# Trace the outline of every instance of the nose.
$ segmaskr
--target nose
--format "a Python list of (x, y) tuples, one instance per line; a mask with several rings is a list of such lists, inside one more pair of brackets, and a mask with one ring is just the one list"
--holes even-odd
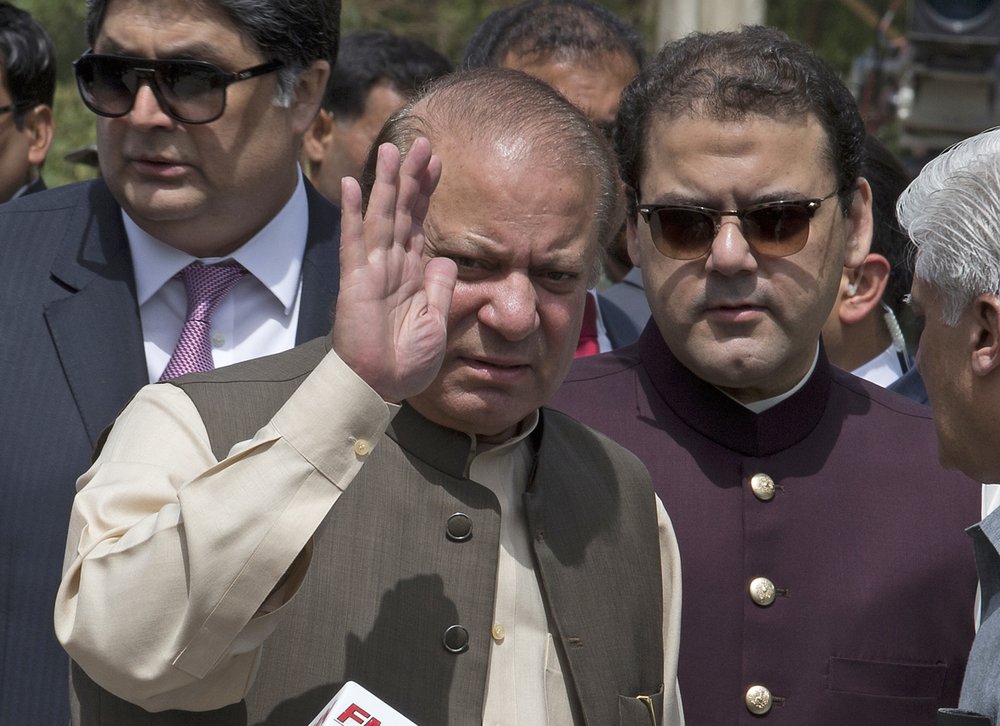
[(479, 309), (478, 318), (481, 323), (502, 335), (505, 339), (513, 342), (525, 339), (539, 327), (538, 302), (536, 290), (530, 278), (526, 274), (512, 273), (492, 285), (488, 295)]
[(710, 250), (706, 263), (706, 269), (725, 275), (733, 275), (757, 271), (757, 260), (744, 236), (739, 218), (735, 216), (724, 216), (721, 220)]
[(162, 108), (149, 80), (143, 80), (137, 88), (132, 110), (129, 114), (129, 119), (134, 126), (146, 128), (169, 126), (173, 124), (173, 120)]

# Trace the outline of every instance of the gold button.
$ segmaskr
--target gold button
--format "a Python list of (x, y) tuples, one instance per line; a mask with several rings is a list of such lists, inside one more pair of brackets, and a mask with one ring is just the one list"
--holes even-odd
[(758, 715), (764, 715), (771, 709), (772, 703), (772, 696), (770, 690), (761, 685), (753, 685), (746, 691), (745, 698), (746, 708), (753, 714)]
[(752, 476), (750, 480), (750, 486), (755, 496), (761, 501), (768, 501), (774, 498), (776, 488), (773, 479), (766, 474), (759, 473)]
[(498, 623), (492, 626), (491, 631), (491, 635), (494, 641), (498, 643), (502, 642), (505, 637), (505, 627)]
[(750, 582), (749, 589), (750, 595), (753, 602), (760, 606), (765, 607), (769, 606), (774, 602), (776, 595), (776, 590), (773, 582), (766, 578), (762, 577), (757, 577)]
[(354, 441), (353, 447), (355, 454), (361, 457), (365, 457), (371, 453), (372, 447), (370, 443), (365, 439), (358, 439)]

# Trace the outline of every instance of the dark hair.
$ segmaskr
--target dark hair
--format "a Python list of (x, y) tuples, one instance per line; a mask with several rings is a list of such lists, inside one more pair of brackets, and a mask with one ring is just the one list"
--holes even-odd
[(884, 256), (890, 262), (891, 270), (882, 300), (898, 315), (905, 295), (909, 292), (912, 283), (913, 269), (908, 236), (899, 225), (896, 215), (896, 201), (911, 181), (911, 177), (897, 157), (876, 137), (869, 134), (864, 141), (865, 155), (860, 174), (871, 184), (873, 200), (873, 236), (870, 251)]
[(335, 115), (350, 120), (363, 116), (367, 96), (372, 86), (381, 81), (388, 81), (398, 93), (409, 99), (427, 82), (453, 71), (453, 65), (447, 58), (419, 40), (404, 37), (383, 31), (367, 31), (344, 35), (336, 64), (332, 69), (324, 97), (323, 107)]
[[(267, 59), (281, 61), (286, 65), (278, 74), (280, 92), (285, 99), (289, 98), (299, 73), (316, 60), (326, 60), (333, 66), (336, 57), (339, 35), (340, 0), (187, 0), (193, 5), (209, 5), (219, 7)], [(87, 0), (88, 10), (86, 25), (88, 42), (93, 46), (99, 33), (107, 7), (108, 0)]]
[(501, 65), (506, 55), (512, 52), (521, 56), (535, 56), (542, 59), (563, 55), (573, 56), (606, 53), (619, 53), (633, 58), (639, 67), (643, 65), (644, 53), (639, 35), (629, 24), (607, 9), (588, 0), (527, 0), (517, 5), (494, 12), (479, 25), (468, 42), (463, 62), (464, 67), (471, 68)]
[(8, 89), (15, 107), (13, 117), (18, 129), (22, 128), (25, 113), (37, 105), (53, 106), (56, 77), (56, 64), (54, 47), (46, 30), (26, 12), (14, 7), (8, 2), (0, 2), (0, 64), (4, 69)]
[(622, 220), (621, 185), (613, 152), (605, 138), (578, 109), (545, 83), (520, 71), (498, 68), (481, 68), (447, 75), (430, 84), (421, 95), (390, 118), (373, 144), (360, 179), (365, 204), (374, 183), (378, 147), (383, 143), (394, 143), (404, 155), (417, 137), (424, 136), (433, 141), (463, 139), (468, 145), (481, 145), (484, 156), (498, 139), (524, 139), (529, 142), (533, 159), (536, 154), (552, 155), (553, 163), (577, 167), (583, 172), (592, 174), (597, 184), (594, 215), (599, 244), (603, 246), (609, 243)]
[(776, 29), (760, 26), (746, 26), (735, 32), (695, 33), (665, 45), (634, 81), (624, 90), (615, 127), (615, 139), (625, 182), (639, 194), (648, 135), (654, 120), (670, 120), (688, 114), (729, 121), (756, 115), (777, 119), (814, 115), (825, 131), (828, 141), (826, 155), (834, 173), (844, 213), (848, 210), (861, 166), (865, 129), (854, 99), (834, 70), (811, 50)]

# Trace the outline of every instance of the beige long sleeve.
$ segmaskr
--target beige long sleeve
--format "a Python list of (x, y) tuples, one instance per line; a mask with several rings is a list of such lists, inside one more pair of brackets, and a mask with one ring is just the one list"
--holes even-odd
[(121, 414), (97, 462), (80, 478), (71, 518), (64, 577), (56, 598), (55, 634), (73, 659), (108, 690), (151, 711), (169, 708), (204, 710), (240, 700), (252, 679), (260, 645), (273, 630), (282, 603), (294, 593), (308, 563), (302, 556), (277, 597), (267, 598), (303, 550), (333, 504), (356, 475), (390, 420), (390, 410), (377, 394), (331, 352), (271, 420), (251, 440), (238, 445), (223, 462), (215, 461), (201, 417), (183, 390), (171, 385), (147, 385)]

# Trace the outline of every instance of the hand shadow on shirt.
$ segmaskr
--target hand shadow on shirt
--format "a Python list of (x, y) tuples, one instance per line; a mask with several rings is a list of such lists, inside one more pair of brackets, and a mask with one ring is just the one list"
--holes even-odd
[[(383, 593), (376, 618), (368, 635), (362, 638), (351, 632), (346, 634), (344, 645), (345, 664), (343, 672), (346, 680), (354, 681), (409, 719), (423, 726), (449, 723), (449, 694), (456, 664), (462, 655), (446, 652), (441, 639), (446, 628), (460, 622), (457, 607), (445, 594), (443, 580), (439, 575), (420, 575), (400, 582), (392, 589)], [(294, 698), (287, 699), (277, 706), (259, 726), (284, 726), (300, 722), (305, 713), (309, 720), (321, 711), (344, 683), (331, 683), (310, 690)]]

